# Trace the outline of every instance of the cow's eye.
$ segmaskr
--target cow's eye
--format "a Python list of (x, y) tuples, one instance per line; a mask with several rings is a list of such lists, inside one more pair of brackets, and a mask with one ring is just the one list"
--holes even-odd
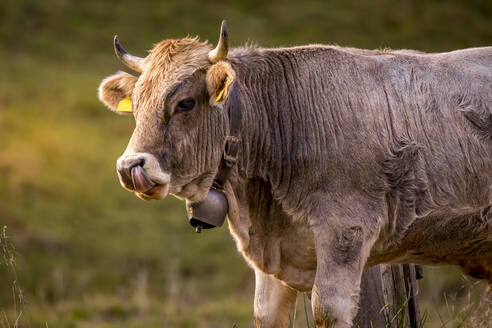
[(181, 100), (177, 105), (177, 110), (180, 111), (187, 111), (192, 109), (195, 105), (195, 100), (192, 98), (188, 98)]

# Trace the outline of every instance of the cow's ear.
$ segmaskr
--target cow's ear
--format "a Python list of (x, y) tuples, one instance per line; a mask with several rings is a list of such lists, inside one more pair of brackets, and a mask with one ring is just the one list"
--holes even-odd
[(219, 61), (211, 67), (207, 72), (206, 80), (208, 92), (211, 98), (210, 99), (210, 104), (221, 104), (228, 99), (232, 86), (236, 78), (236, 74), (231, 65), (227, 62), (223, 61)]
[(125, 72), (120, 71), (115, 74), (108, 77), (102, 81), (99, 87), (98, 94), (99, 98), (108, 108), (117, 113), (122, 114), (125, 112), (131, 112), (131, 98), (135, 85), (137, 81), (137, 77), (134, 76)]

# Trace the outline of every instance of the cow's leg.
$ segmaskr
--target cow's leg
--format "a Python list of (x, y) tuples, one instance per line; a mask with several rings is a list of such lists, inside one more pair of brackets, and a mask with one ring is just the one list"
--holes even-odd
[[(314, 285), (312, 291), (312, 303), (314, 319), (318, 328), (346, 328), (351, 327), (352, 320), (357, 312), (357, 307), (360, 290), (360, 285), (363, 267), (363, 260), (360, 254), (359, 245), (352, 244), (348, 238), (341, 243), (348, 243), (345, 245), (340, 244), (338, 233), (331, 231), (320, 231), (315, 233), (316, 235), (317, 270)], [(343, 255), (347, 250), (349, 254)], [(339, 252), (341, 254), (333, 254)]]
[(254, 307), (254, 320), (256, 328), (287, 328), (293, 317), (297, 292), (281, 283), (279, 280), (256, 269), (255, 270), (255, 275), (256, 281)]
[[(311, 226), (315, 242), (317, 265), (316, 275), (312, 291), (312, 303), (314, 319), (318, 328), (348, 328), (352, 326), (352, 320), (356, 314), (360, 290), (361, 277), (366, 260), (375, 239), (375, 235), (379, 230), (378, 226), (381, 222), (382, 213), (375, 213), (375, 205), (367, 201), (360, 201), (353, 199), (347, 203), (335, 202), (327, 202), (328, 207), (324, 205), (318, 216), (313, 218)], [(348, 196), (344, 200), (351, 200)]]

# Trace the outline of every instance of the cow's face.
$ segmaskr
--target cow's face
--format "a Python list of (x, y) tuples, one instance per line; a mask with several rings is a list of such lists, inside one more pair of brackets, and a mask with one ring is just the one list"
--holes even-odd
[(137, 58), (126, 53), (115, 38), (115, 48), (119, 56), (127, 65), (141, 73), (139, 77), (120, 72), (103, 80), (99, 89), (99, 97), (111, 110), (116, 111), (120, 101), (128, 97), (132, 100), (133, 115), (137, 124), (125, 152), (117, 161), (117, 170), (121, 185), (143, 199), (162, 199), (169, 193), (194, 201), (202, 200), (206, 195), (212, 183), (220, 162), (228, 127), (224, 104), (228, 97), (235, 78), (235, 74), (230, 64), (214, 57), (210, 46), (195, 39), (166, 40), (156, 45), (146, 58)]

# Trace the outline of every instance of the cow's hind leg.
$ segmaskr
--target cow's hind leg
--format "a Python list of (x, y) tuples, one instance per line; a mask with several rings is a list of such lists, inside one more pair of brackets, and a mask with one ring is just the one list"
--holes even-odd
[(288, 328), (293, 317), (297, 292), (281, 283), (278, 279), (255, 269), (255, 277), (256, 281), (254, 307), (254, 320), (256, 328)]
[(378, 226), (381, 222), (382, 214), (375, 211), (375, 206), (367, 206), (368, 202), (356, 199), (344, 198), (347, 202), (339, 201), (324, 203), (328, 206), (320, 206), (322, 210), (319, 215), (312, 218), (311, 227), (315, 241), (317, 264), (316, 276), (312, 292), (312, 303), (314, 319), (318, 328), (348, 328), (352, 326), (352, 320), (356, 314), (359, 297), (362, 272), (368, 255), (375, 239), (375, 235), (379, 230)]

